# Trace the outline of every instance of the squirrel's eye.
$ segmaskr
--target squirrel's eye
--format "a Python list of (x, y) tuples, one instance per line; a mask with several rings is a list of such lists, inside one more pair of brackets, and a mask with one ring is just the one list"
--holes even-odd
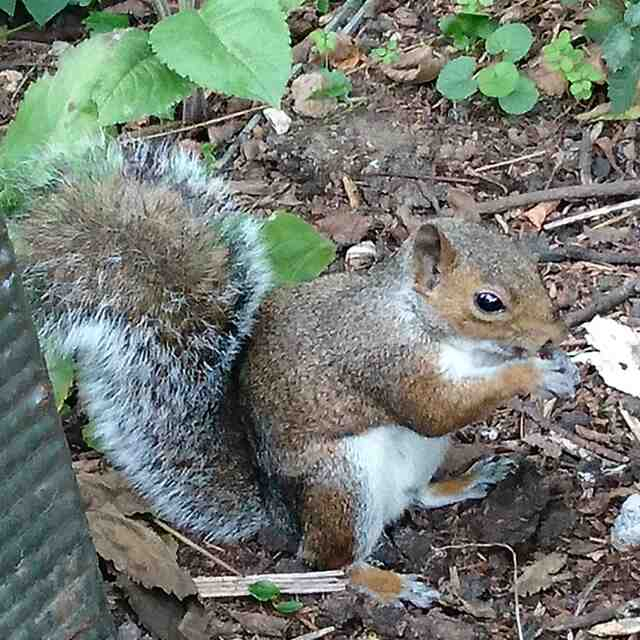
[(506, 308), (499, 296), (492, 292), (488, 291), (482, 291), (477, 294), (475, 300), (477, 306), (483, 313), (498, 313), (505, 310)]

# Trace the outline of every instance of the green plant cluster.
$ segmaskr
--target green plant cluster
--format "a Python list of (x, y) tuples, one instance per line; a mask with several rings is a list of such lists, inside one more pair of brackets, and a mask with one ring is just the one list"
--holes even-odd
[(335, 32), (328, 32), (322, 29), (318, 29), (311, 33), (311, 38), (314, 44), (315, 49), (323, 59), (323, 65), (320, 71), (324, 78), (324, 87), (313, 93), (312, 97), (316, 98), (329, 97), (335, 98), (341, 100), (345, 100), (351, 95), (352, 87), (351, 81), (344, 72), (338, 69), (330, 69), (329, 58), (330, 54), (336, 50), (338, 40)]
[(640, 79), (640, 0), (627, 1), (619, 0), (601, 0), (591, 12), (586, 23), (585, 35), (600, 45), (608, 68), (608, 95), (614, 111), (622, 113), (635, 104), (637, 95), (637, 86)]
[(593, 83), (604, 80), (604, 75), (593, 65), (585, 60), (585, 54), (583, 50), (574, 48), (571, 39), (570, 31), (562, 31), (551, 43), (543, 47), (544, 60), (550, 69), (562, 73), (569, 83), (569, 92), (578, 100), (585, 100), (590, 98), (592, 94)]
[(260, 602), (271, 602), (274, 608), (280, 613), (286, 615), (290, 615), (299, 611), (302, 607), (302, 603), (298, 600), (279, 601), (281, 590), (275, 583), (267, 580), (262, 580), (251, 584), (249, 587), (249, 592), (252, 597)]
[(469, 98), (478, 91), (488, 97), (497, 99), (501, 109), (510, 114), (521, 114), (531, 110), (538, 100), (538, 92), (534, 83), (519, 71), (516, 63), (526, 56), (533, 41), (532, 33), (527, 26), (521, 23), (510, 23), (493, 30), (485, 40), (485, 51), (498, 59), (476, 72), (478, 61), (472, 56), (461, 56), (447, 63), (439, 74), (436, 86), (441, 94), (456, 102)]

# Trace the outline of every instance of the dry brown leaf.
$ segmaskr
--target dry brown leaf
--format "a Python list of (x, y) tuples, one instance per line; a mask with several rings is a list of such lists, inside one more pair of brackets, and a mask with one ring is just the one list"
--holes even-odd
[(310, 97), (316, 92), (321, 90), (326, 87), (326, 80), (322, 74), (318, 72), (304, 74), (292, 82), (291, 89), (291, 94), (294, 100), (293, 109), (301, 115), (313, 118), (322, 118), (335, 111), (338, 107), (338, 102), (336, 98), (330, 97)]
[[(342, 33), (336, 33), (336, 45), (333, 51), (329, 52), (328, 59), (332, 67), (347, 71), (353, 69), (364, 59), (364, 55), (358, 46), (349, 35)], [(314, 47), (310, 49), (308, 61), (313, 64), (319, 64), (325, 60), (325, 55), (320, 55)]]
[(381, 65), (381, 70), (387, 77), (396, 82), (407, 83), (425, 83), (435, 80), (439, 74), (446, 61), (444, 57), (437, 56), (432, 48), (427, 46), (422, 46), (406, 53), (402, 53), (398, 61), (390, 65)]
[(110, 6), (104, 7), (103, 11), (110, 13), (123, 13), (132, 15), (138, 18), (142, 18), (152, 14), (151, 6), (147, 3), (139, 0), (126, 0), (124, 1)]
[(88, 511), (87, 515), (92, 539), (100, 556), (113, 563), (116, 569), (147, 588), (157, 587), (169, 594), (173, 594), (181, 599), (188, 595), (197, 594), (196, 586), (190, 576), (178, 566), (175, 554), (155, 531), (145, 524), (126, 517), (111, 505), (106, 505), (99, 509)]
[(141, 497), (136, 494), (123, 476), (115, 471), (111, 470), (103, 473), (90, 473), (82, 471), (78, 472), (76, 476), (86, 511), (93, 511), (111, 504), (116, 510), (125, 515), (131, 515), (152, 512), (150, 508)]
[(585, 47), (585, 62), (592, 64), (598, 71), (603, 74), (603, 80), (596, 83), (597, 84), (605, 84), (607, 79), (608, 71), (602, 55), (602, 48), (598, 45), (592, 43)]
[(560, 97), (564, 95), (568, 88), (568, 82), (563, 74), (550, 68), (541, 56), (535, 65), (527, 72), (531, 79), (544, 94), (551, 96)]
[(338, 244), (343, 245), (351, 245), (359, 242), (365, 237), (371, 226), (371, 218), (356, 214), (350, 211), (342, 211), (323, 218), (315, 223), (318, 230), (326, 234)]
[(550, 587), (554, 583), (553, 574), (557, 573), (565, 566), (567, 559), (567, 554), (555, 552), (550, 554), (535, 562), (531, 565), (525, 568), (518, 580), (518, 587), (521, 594), (526, 596), (532, 595)]
[(544, 223), (549, 215), (556, 210), (560, 202), (556, 200), (554, 201), (549, 201), (540, 203), (522, 214), (536, 229), (541, 230)]

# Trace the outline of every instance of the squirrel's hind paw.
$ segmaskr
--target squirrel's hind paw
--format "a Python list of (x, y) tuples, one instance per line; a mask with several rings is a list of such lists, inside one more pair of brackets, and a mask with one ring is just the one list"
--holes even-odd
[(380, 569), (364, 563), (357, 563), (351, 567), (349, 573), (350, 583), (353, 588), (368, 595), (381, 603), (399, 605), (402, 601), (410, 603), (418, 607), (426, 608), (441, 596), (438, 592), (419, 580), (417, 575), (405, 575), (386, 570)]

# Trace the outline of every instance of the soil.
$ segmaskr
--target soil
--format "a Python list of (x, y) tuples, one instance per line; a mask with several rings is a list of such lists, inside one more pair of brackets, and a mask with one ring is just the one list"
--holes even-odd
[[(545, 404), (532, 400), (515, 400), (483, 424), (470, 426), (456, 436), (460, 458), (470, 460), (488, 450), (520, 456), (519, 471), (499, 485), (485, 500), (424, 512), (412, 511), (387, 532), (374, 560), (382, 566), (419, 575), (447, 596), (427, 611), (410, 606), (379, 606), (357, 593), (301, 597), (303, 610), (285, 621), (266, 605), (243, 599), (206, 601), (210, 637), (241, 638), (293, 637), (332, 625), (332, 640), (355, 638), (511, 639), (517, 637), (512, 553), (504, 547), (475, 547), (475, 542), (509, 545), (516, 553), (519, 570), (556, 552), (565, 560), (540, 591), (518, 598), (524, 638), (568, 637), (546, 628), (564, 616), (622, 604), (638, 596), (640, 583), (640, 554), (618, 552), (608, 543), (611, 524), (627, 494), (640, 492), (640, 446), (620, 413), (620, 406), (640, 418), (640, 400), (607, 386), (593, 367), (581, 364), (582, 383), (574, 400)], [(570, 98), (544, 98), (527, 116), (507, 117), (492, 102), (476, 99), (455, 107), (437, 93), (433, 84), (399, 84), (388, 80), (376, 66), (360, 64), (350, 74), (355, 100), (320, 120), (297, 116), (286, 100), (283, 108), (294, 118), (289, 132), (279, 136), (264, 122), (240, 138), (240, 153), (226, 169), (240, 201), (260, 214), (287, 207), (324, 229), (338, 242), (339, 257), (332, 269), (343, 269), (346, 250), (364, 240), (373, 240), (379, 260), (393, 252), (414, 226), (436, 214), (466, 215), (462, 203), (486, 201), (509, 194), (593, 182), (638, 178), (638, 129), (635, 121), (580, 124), (574, 116), (607, 99), (600, 87), (589, 104), (577, 104)], [(633, 209), (541, 232), (527, 217), (527, 210), (511, 210), (485, 220), (515, 236), (540, 236), (556, 249), (566, 243), (594, 250), (638, 255), (640, 224)], [(541, 265), (546, 284), (563, 314), (574, 311), (640, 273), (639, 267), (579, 261)], [(448, 2), (434, 2), (430, 13), (419, 0), (402, 3), (390, 0), (381, 3), (381, 14), (365, 22), (357, 40), (365, 50), (388, 41), (390, 29), (400, 34), (402, 49), (435, 37), (437, 18), (452, 9)], [(0, 88), (0, 125), (9, 123), (27, 85), (55, 61), (45, 43), (22, 40), (0, 45), (0, 70), (17, 70), (23, 77), (10, 93)], [(287, 541), (265, 534), (244, 544), (213, 552), (243, 574), (289, 572), (303, 569)], [(539, 42), (547, 41), (553, 20), (571, 22), (575, 14), (548, 0), (532, 10), (527, 22)], [(105, 566), (109, 599), (124, 638), (142, 637), (136, 618)], [(180, 546), (179, 561), (194, 575), (222, 575), (222, 571), (189, 547)], [(587, 459), (552, 444), (550, 433), (571, 438), (581, 433), (593, 455)], [(560, 205), (546, 221), (621, 200), (594, 198)], [(640, 327), (640, 295), (609, 311), (608, 316)], [(242, 101), (211, 97), (208, 117), (248, 106)], [(76, 431), (79, 419), (69, 419), (66, 424), (76, 457), (87, 460)], [(569, 353), (585, 347), (584, 330), (577, 326), (566, 343)], [(345, 177), (353, 182), (360, 201), (356, 209), (345, 190)], [(313, 20), (304, 13), (298, 26), (303, 32)], [(230, 132), (229, 141), (234, 141), (246, 116)], [(345, 216), (365, 222), (355, 225), (345, 223)], [(602, 443), (608, 452), (592, 453)], [(204, 141), (197, 132), (190, 144)], [(460, 548), (437, 551), (451, 544)], [(585, 133), (594, 143), (584, 145)], [(582, 629), (573, 638), (587, 637)]]

